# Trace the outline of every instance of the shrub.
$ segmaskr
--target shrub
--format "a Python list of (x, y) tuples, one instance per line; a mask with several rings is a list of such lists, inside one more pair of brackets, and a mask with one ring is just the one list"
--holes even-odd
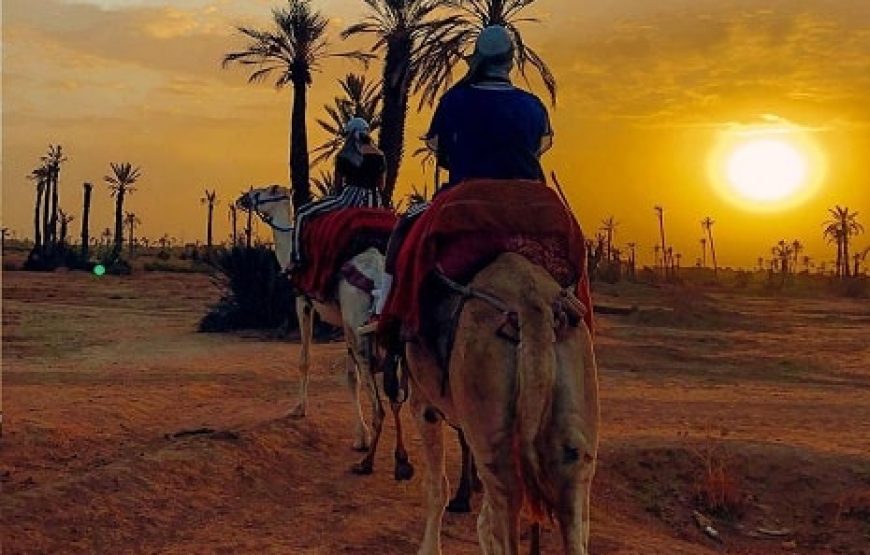
[(279, 267), (272, 250), (259, 246), (255, 248), (236, 247), (215, 256), (216, 282), (223, 291), (223, 295), (218, 303), (213, 306), (200, 322), (199, 330), (203, 332), (219, 332), (240, 329), (267, 329), (280, 327), (290, 318), (290, 329), (297, 325), (293, 311), (294, 293), (289, 280), (279, 274)]

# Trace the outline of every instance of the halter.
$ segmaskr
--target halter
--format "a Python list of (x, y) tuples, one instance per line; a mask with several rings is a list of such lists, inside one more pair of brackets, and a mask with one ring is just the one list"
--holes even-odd
[(261, 220), (274, 230), (281, 232), (292, 233), (295, 229), (292, 227), (283, 227), (273, 223), (273, 219), (271, 215), (263, 213), (259, 210), (259, 207), (266, 204), (281, 202), (291, 200), (286, 194), (260, 201), (260, 193), (259, 191), (254, 194), (253, 205), (253, 209)]

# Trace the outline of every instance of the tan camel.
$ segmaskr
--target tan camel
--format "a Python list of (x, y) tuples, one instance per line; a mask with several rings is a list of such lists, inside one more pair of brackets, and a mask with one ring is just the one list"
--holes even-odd
[[(359, 335), (358, 329), (370, 318), (373, 307), (372, 294), (356, 287), (344, 278), (340, 278), (334, 298), (328, 302), (321, 302), (300, 294), (296, 296), (296, 309), (301, 335), (299, 400), (287, 415), (293, 418), (303, 418), (307, 415), (310, 356), (315, 314), (327, 323), (343, 329), (347, 349), (346, 360), (347, 385), (354, 405), (355, 429), (354, 450), (366, 453), (363, 459), (352, 467), (353, 473), (371, 475), (378, 443), (382, 430), (385, 412), (371, 364), (371, 338)], [(274, 186), (252, 189), (240, 197), (236, 203), (246, 209), (253, 209), (273, 231), (276, 257), (281, 268), (287, 268), (292, 258), (293, 217), (292, 194), (289, 188)], [(351, 259), (350, 263), (380, 289), (384, 271), (384, 256), (373, 247)], [(391, 403), (391, 409), (397, 429), (396, 438), (394, 477), (398, 480), (410, 480), (414, 472), (403, 443), (399, 404)], [(371, 401), (372, 417), (372, 431), (368, 429), (363, 416), (359, 393), (361, 380)]]
[(520, 517), (524, 514), (537, 523), (551, 516), (560, 527), (564, 554), (586, 555), (589, 535), (590, 487), (597, 455), (599, 412), (597, 371), (590, 332), (576, 312), (571, 323), (565, 318), (564, 303), (571, 301), (548, 273), (518, 254), (503, 254), (475, 277), (470, 288), (492, 295), (516, 315), (518, 341), (510, 341), (497, 331), (505, 325), (506, 314), (492, 303), (476, 298), (468, 299), (461, 313), (449, 365), (448, 383), (444, 388), (441, 371), (431, 354), (419, 343), (409, 343), (406, 351), (412, 383), (411, 406), (423, 440), (428, 467), (428, 516), (419, 555), (441, 555), (440, 529), (449, 489), (445, 474), (443, 421), (462, 429), (476, 461), (484, 487), (484, 498), (477, 525), (481, 551), (487, 555), (514, 555), (518, 553)]

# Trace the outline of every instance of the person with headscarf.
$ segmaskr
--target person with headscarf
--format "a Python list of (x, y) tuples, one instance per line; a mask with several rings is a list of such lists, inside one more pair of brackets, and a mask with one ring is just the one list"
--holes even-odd
[[(474, 52), (468, 60), (469, 69), (465, 77), (443, 95), (439, 103), (427, 134), (423, 138), (430, 150), (435, 154), (438, 167), (446, 169), (449, 174), (448, 182), (441, 190), (475, 179), (513, 180), (546, 180), (539, 158), (552, 146), (553, 132), (546, 107), (538, 97), (513, 85), (510, 76), (514, 63), (516, 46), (511, 32), (503, 26), (493, 25), (483, 29), (476, 41)], [(404, 239), (417, 217), (427, 209), (429, 203), (421, 203), (411, 207), (397, 225), (388, 244), (383, 285), (376, 293), (375, 319), (360, 331), (370, 332), (375, 330), (377, 317), (382, 311), (392, 285), (396, 262)]]
[(303, 228), (312, 217), (336, 210), (353, 207), (363, 207), (376, 208), (383, 207), (382, 193), (386, 166), (384, 155), (372, 142), (369, 123), (363, 118), (355, 117), (348, 121), (344, 129), (345, 140), (336, 160), (336, 180), (341, 189), (334, 194), (304, 205), (296, 212), (293, 251), (295, 267), (305, 262), (302, 246)]

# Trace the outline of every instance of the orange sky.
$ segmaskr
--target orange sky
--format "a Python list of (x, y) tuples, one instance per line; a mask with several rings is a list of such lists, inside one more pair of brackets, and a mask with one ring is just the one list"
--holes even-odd
[[(751, 265), (779, 239), (801, 239), (816, 260), (830, 260), (835, 252), (820, 239), (825, 207), (843, 203), (861, 212), (870, 229), (870, 5), (864, 0), (611, 0), (540, 0), (533, 11), (544, 23), (527, 26), (526, 37), (550, 62), (560, 84), (559, 106), (552, 112), (557, 144), (545, 160), (546, 167), (557, 171), (588, 233), (611, 213), (619, 222), (617, 242), (638, 242), (643, 261), (650, 261), (658, 230), (652, 205), (665, 205), (669, 239), (690, 265), (699, 254), (700, 219), (712, 215), (722, 264)], [(142, 233), (154, 238), (166, 233), (191, 242), (204, 238), (204, 210), (199, 203), (203, 188), (216, 188), (222, 201), (216, 231), (222, 239), (228, 232), (225, 203), (249, 185), (286, 181), (287, 135), (290, 95), (266, 85), (248, 86), (241, 69), (221, 70), (221, 54), (240, 45), (232, 30), (235, 24), (266, 25), (274, 0), (4, 0), (3, 5), (3, 120), (2, 175), (3, 225), (31, 236), (34, 187), (25, 178), (49, 143), (62, 143), (71, 159), (62, 172), (61, 204), (78, 217), (83, 180), (96, 182), (91, 234), (111, 225), (112, 202), (102, 181), (110, 161), (129, 161), (143, 168), (142, 184), (127, 206), (143, 220)], [(780, 212), (755, 213), (733, 205), (715, 194), (705, 166), (720, 132), (770, 121), (800, 129), (824, 151), (828, 171), (819, 192), (804, 205)], [(314, 119), (335, 91), (335, 77), (355, 67), (349, 62), (333, 61), (314, 79), (310, 115)], [(354, 0), (313, 0), (332, 19), (331, 38), (338, 44), (338, 31), (361, 14), (361, 2)], [(406, 163), (399, 191), (428, 182), (415, 159)], [(412, 116), (408, 137), (420, 136), (431, 113)], [(857, 239), (861, 247), (870, 244), (867, 236)], [(312, 128), (313, 144), (323, 137)]]

